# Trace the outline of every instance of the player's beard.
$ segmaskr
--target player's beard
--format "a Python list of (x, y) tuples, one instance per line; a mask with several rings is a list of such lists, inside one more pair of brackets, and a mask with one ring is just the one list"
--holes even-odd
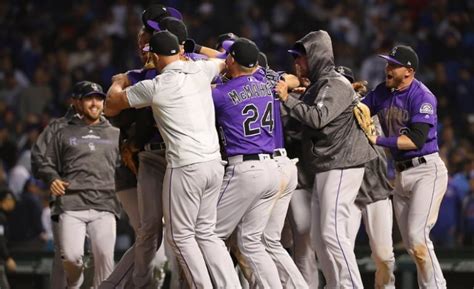
[(88, 107), (83, 109), (83, 115), (89, 122), (93, 123), (97, 121), (102, 113), (103, 109), (96, 105), (92, 105)]
[(386, 77), (386, 87), (392, 89), (396, 89), (400, 86), (403, 81), (403, 75), (398, 76), (398, 75), (391, 74), (387, 74)]

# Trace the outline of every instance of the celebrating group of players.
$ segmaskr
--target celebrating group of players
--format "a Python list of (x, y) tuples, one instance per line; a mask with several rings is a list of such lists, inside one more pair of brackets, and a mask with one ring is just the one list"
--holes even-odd
[[(51, 188), (57, 259), (52, 281), (53, 288), (79, 288), (83, 282), (84, 239), (90, 238), (95, 270), (93, 288), (158, 288), (153, 273), (153, 258), (162, 244), (163, 235), (179, 265), (174, 275), (190, 288), (242, 288), (233, 260), (237, 262), (249, 288), (319, 288), (318, 268), (323, 272), (326, 288), (364, 288), (354, 252), (355, 238), (363, 215), (376, 267), (375, 288), (395, 288), (392, 224), (394, 210), (406, 249), (417, 265), (419, 288), (447, 288), (429, 236), (429, 231), (436, 221), (440, 203), (447, 186), (447, 169), (438, 154), (436, 130), (436, 98), (414, 75), (418, 67), (418, 57), (411, 47), (398, 45), (386, 56), (386, 81), (367, 94), (364, 82), (355, 82), (350, 68), (335, 66), (330, 36), (324, 31), (309, 32), (289, 50), (295, 61), (295, 74), (272, 71), (266, 58), (253, 41), (229, 33), (221, 35), (215, 49), (199, 45), (189, 38), (181, 14), (175, 9), (154, 4), (142, 13), (143, 26), (138, 35), (139, 51), (144, 67), (116, 75), (106, 95), (99, 84), (84, 81), (75, 85), (70, 113), (47, 126), (33, 149), (32, 162), (35, 174), (47, 182)], [(136, 241), (114, 268), (115, 219), (121, 209), (116, 197), (125, 211), (136, 234)], [(387, 179), (384, 147), (390, 149), (398, 174), (393, 188)], [(364, 110), (378, 116), (380, 124), (378, 136), (371, 127), (372, 121), (360, 112)], [(282, 232), (291, 232), (292, 246), (281, 244)]]

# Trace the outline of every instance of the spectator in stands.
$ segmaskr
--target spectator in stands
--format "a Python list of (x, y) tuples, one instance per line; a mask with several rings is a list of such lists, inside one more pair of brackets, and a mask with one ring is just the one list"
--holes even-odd
[(12, 257), (11, 257), (7, 248), (6, 229), (7, 221), (6, 214), (12, 211), (15, 207), (15, 200), (11, 192), (7, 189), (0, 189), (0, 288), (5, 289), (10, 289), (10, 288), (5, 271), (5, 266), (8, 271), (15, 271), (16, 267), (16, 264)]

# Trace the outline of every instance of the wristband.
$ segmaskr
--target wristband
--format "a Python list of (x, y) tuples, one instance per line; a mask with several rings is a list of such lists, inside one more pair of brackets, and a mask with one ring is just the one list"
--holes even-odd
[(391, 137), (386, 137), (378, 136), (376, 140), (376, 145), (382, 146), (384, 147), (397, 149), (398, 148), (397, 143), (398, 137), (395, 136)]

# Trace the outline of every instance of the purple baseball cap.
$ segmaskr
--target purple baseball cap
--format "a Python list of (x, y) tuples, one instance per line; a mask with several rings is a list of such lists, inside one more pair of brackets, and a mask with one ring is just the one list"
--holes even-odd
[(298, 42), (294, 44), (292, 49), (288, 50), (289, 53), (295, 58), (299, 57), (300, 56), (304, 56), (306, 55), (306, 51), (303, 44), (299, 42)]
[(390, 62), (406, 67), (412, 68), (417, 71), (419, 61), (418, 57), (415, 51), (409, 46), (401, 45), (399, 45), (394, 47), (388, 55), (379, 55), (379, 57), (383, 58), (389, 62)]
[(230, 49), (236, 40), (237, 39), (230, 39), (222, 42), (221, 46), (224, 50), (224, 52), (219, 53), (216, 57), (216, 58), (225, 59), (229, 53)]
[(178, 37), (179, 44), (183, 46), (188, 36), (187, 28), (183, 21), (179, 19), (172, 17), (166, 17), (164, 18), (163, 18), (158, 22), (154, 20), (147, 20), (147, 24), (156, 31), (160, 31), (167, 30), (174, 34), (174, 35)]
[(147, 9), (143, 11), (142, 16), (142, 22), (145, 27), (150, 30), (154, 29), (148, 25), (148, 20), (152, 20), (158, 22), (160, 22), (163, 18), (168, 17), (172, 17), (177, 19), (182, 20), (183, 18), (182, 14), (176, 9), (171, 7), (166, 7), (160, 4), (151, 4)]

